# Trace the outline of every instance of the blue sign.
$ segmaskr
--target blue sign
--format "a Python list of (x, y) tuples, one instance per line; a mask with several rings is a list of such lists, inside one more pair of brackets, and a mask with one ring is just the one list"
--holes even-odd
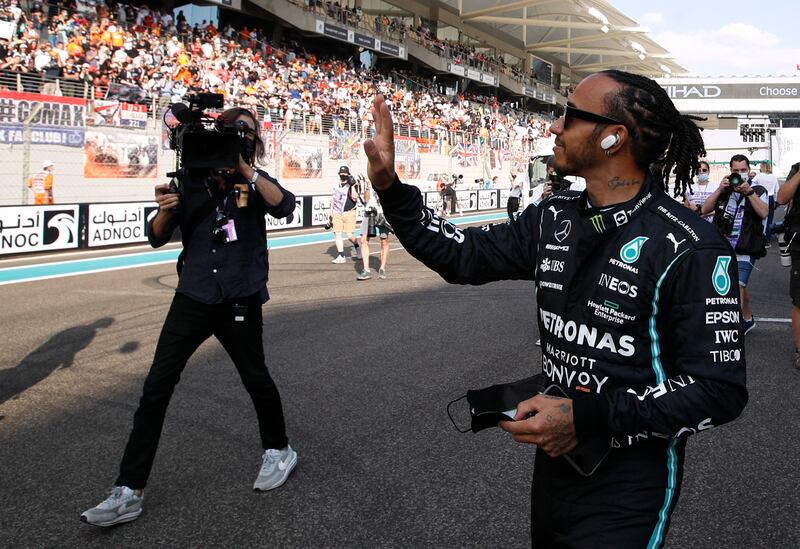
[[(84, 144), (84, 129), (66, 128), (50, 126), (32, 125), (30, 131), (30, 143), (36, 145), (44, 144), (83, 148)], [(24, 144), (24, 130), (22, 124), (0, 124), (0, 144)]]

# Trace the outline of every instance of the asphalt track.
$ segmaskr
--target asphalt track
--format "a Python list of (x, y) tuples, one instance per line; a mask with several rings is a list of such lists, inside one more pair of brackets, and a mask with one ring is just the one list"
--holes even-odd
[[(232, 365), (217, 341), (207, 341), (191, 359), (173, 398), (145, 500), (146, 510), (138, 522), (102, 530), (78, 522), (80, 513), (104, 498), (114, 479), (140, 391), (177, 278), (170, 263), (0, 286), (2, 349), (0, 373), (0, 547), (529, 547), (529, 497), (534, 448), (516, 443), (499, 430), (459, 435), (444, 412), (447, 402), (470, 389), (528, 376), (540, 369), (534, 298), (530, 282), (502, 282), (479, 287), (450, 286), (401, 250), (391, 252), (387, 280), (356, 281), (356, 264), (331, 265), (331, 242), (271, 250), (270, 301), (265, 307), (265, 340), (268, 365), (281, 390), (291, 442), (299, 454), (299, 466), (283, 488), (261, 495), (250, 490), (261, 459), (255, 413)], [(800, 546), (800, 456), (800, 374), (791, 367), (793, 349), (790, 327), (786, 322), (760, 322), (747, 338), (750, 402), (739, 421), (690, 438), (681, 497), (668, 538), (669, 548), (795, 548)], [(756, 317), (788, 317), (788, 270), (780, 265), (775, 245), (750, 279)]]

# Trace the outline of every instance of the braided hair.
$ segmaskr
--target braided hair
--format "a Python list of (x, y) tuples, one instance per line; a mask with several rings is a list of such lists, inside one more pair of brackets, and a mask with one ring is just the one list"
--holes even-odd
[(663, 88), (655, 81), (646, 77), (617, 70), (605, 70), (600, 73), (622, 85), (618, 91), (607, 94), (604, 101), (607, 116), (625, 122), (632, 136), (631, 145), (634, 158), (639, 167), (646, 170), (653, 164), (663, 166), (661, 181), (662, 186), (667, 192), (670, 172), (675, 175), (675, 196), (682, 196), (691, 186), (692, 178), (696, 175), (699, 164), (698, 159), (706, 153), (700, 130), (694, 121), (705, 120), (700, 117), (680, 114)]

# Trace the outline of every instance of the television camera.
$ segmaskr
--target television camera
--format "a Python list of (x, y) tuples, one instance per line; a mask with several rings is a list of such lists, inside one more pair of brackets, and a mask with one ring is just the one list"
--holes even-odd
[(199, 93), (188, 97), (188, 105), (181, 103), (172, 104), (164, 115), (164, 121), (169, 130), (169, 147), (176, 151), (176, 170), (166, 175), (172, 178), (170, 188), (176, 192), (189, 173), (196, 174), (199, 181), (204, 181), (206, 176), (214, 174), (221, 175), (238, 167), (240, 155), (246, 160), (252, 160), (255, 150), (255, 140), (246, 137), (253, 130), (243, 121), (226, 121), (207, 113), (206, 109), (223, 109), (224, 99), (221, 94)]

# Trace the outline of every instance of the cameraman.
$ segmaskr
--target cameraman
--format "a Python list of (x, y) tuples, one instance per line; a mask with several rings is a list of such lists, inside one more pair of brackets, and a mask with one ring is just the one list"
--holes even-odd
[(263, 450), (262, 463), (254, 486), (254, 490), (269, 490), (283, 485), (297, 462), (297, 454), (288, 444), (280, 395), (265, 364), (262, 334), (262, 306), (268, 299), (267, 283), (268, 273), (265, 213), (282, 219), (295, 209), (295, 197), (265, 172), (252, 167), (264, 157), (264, 145), (259, 135), (257, 118), (248, 109), (234, 108), (222, 112), (220, 119), (237, 125), (242, 136), (242, 151), (237, 169), (212, 174), (191, 172), (184, 178), (179, 194), (166, 185), (156, 185), (156, 199), (160, 209), (149, 225), (149, 241), (154, 248), (167, 244), (176, 227), (180, 226), (184, 248), (178, 263), (179, 277), (177, 289), (157, 343), (154, 360), (147, 377), (115, 485), (107, 499), (81, 515), (81, 521), (101, 527), (136, 520), (143, 510), (143, 493), (155, 456), (166, 412), (172, 393), (189, 358), (200, 345), (212, 335), (218, 339), (232, 360), (255, 407)]
[[(730, 159), (731, 176), (722, 179), (720, 185), (705, 201), (700, 214), (704, 216), (714, 213), (713, 221), (728, 240), (737, 257), (743, 328), (745, 334), (754, 328), (755, 321), (750, 310), (749, 295), (747, 285), (756, 260), (765, 255), (764, 240), (765, 223), (769, 213), (768, 197), (766, 189), (757, 185), (752, 188), (748, 182), (750, 169), (749, 159), (745, 155), (737, 154)], [(733, 185), (730, 180), (734, 175), (739, 175), (741, 182)]]
[(800, 162), (792, 166), (785, 182), (777, 192), (776, 201), (777, 205), (789, 204), (783, 223), (786, 233), (784, 238), (789, 244), (789, 250), (791, 258), (790, 295), (792, 302), (792, 326), (795, 339), (796, 350), (794, 360), (794, 367), (800, 371), (800, 192)]

